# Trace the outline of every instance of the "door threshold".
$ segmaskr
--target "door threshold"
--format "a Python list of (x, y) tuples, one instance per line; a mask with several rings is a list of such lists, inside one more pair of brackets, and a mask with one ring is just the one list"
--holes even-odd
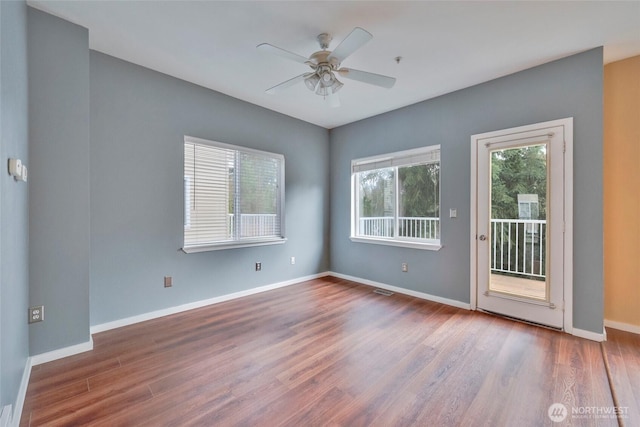
[(496, 312), (485, 310), (477, 307), (477, 311), (511, 320), (530, 325), (540, 327), (551, 330), (556, 331), (562, 332), (563, 328), (551, 326), (519, 318), (511, 316)]

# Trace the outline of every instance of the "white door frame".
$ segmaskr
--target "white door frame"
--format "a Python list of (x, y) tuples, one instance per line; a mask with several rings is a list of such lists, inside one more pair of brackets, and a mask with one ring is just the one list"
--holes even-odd
[(479, 139), (494, 138), (514, 133), (534, 131), (541, 128), (562, 126), (564, 133), (564, 158), (563, 162), (564, 172), (564, 231), (563, 244), (564, 248), (563, 257), (564, 268), (563, 278), (564, 308), (563, 321), (564, 325), (563, 330), (568, 333), (573, 334), (573, 117), (540, 123), (484, 133), (471, 136), (471, 154), (470, 219), (470, 310), (477, 310), (477, 276), (478, 270), (476, 241), (477, 237), (477, 202), (478, 184), (477, 145)]

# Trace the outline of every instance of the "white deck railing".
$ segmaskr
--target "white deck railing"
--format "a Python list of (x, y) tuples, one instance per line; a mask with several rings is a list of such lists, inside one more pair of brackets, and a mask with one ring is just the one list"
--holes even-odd
[[(240, 214), (240, 229), (241, 237), (259, 237), (276, 235), (279, 231), (279, 226), (276, 214)], [(230, 235), (235, 226), (235, 214), (228, 214), (228, 228)]]
[[(421, 239), (440, 239), (440, 233), (439, 218), (429, 217), (398, 217), (398, 237), (414, 238)], [(395, 235), (394, 230), (394, 217), (360, 217), (359, 234), (363, 236), (380, 237), (392, 237)]]
[[(546, 220), (521, 220), (491, 219), (491, 270), (495, 272), (544, 278), (546, 274), (545, 260), (546, 252), (545, 246), (546, 238)], [(440, 227), (439, 218), (398, 217), (398, 237), (436, 239), (440, 239)], [(359, 219), (359, 235), (375, 237), (394, 237), (394, 217), (366, 217)]]
[(491, 261), (491, 269), (495, 272), (509, 273), (526, 276), (545, 277), (546, 273), (545, 259), (546, 255), (546, 220), (521, 220), (491, 219), (491, 242), (492, 246)]

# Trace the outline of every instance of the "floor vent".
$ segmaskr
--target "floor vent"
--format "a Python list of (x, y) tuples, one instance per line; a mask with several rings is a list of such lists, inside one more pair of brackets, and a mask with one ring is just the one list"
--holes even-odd
[(386, 296), (390, 296), (394, 294), (395, 293), (386, 290), (380, 289), (375, 289), (373, 292), (378, 294)]

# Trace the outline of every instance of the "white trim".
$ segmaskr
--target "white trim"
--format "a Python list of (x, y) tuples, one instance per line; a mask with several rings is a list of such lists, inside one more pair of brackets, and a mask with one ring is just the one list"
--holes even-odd
[(479, 140), (492, 139), (492, 142), (499, 142), (503, 139), (508, 139), (515, 133), (522, 133), (538, 131), (544, 128), (562, 127), (564, 133), (563, 138), (564, 142), (563, 179), (564, 234), (563, 241), (563, 298), (564, 302), (563, 325), (563, 330), (568, 333), (573, 334), (573, 183), (573, 117), (556, 120), (479, 134), (471, 135), (470, 184), (470, 305), (474, 311), (477, 307), (477, 253), (476, 249), (477, 223), (477, 167), (477, 146)]
[(478, 179), (477, 174), (477, 145), (472, 135), (471, 140), (470, 178), (470, 233), (469, 237), (470, 241), (469, 247), (470, 251), (470, 310), (477, 310), (477, 249), (476, 245), (477, 233), (477, 183)]
[(564, 331), (573, 335), (573, 270), (574, 266), (573, 257), (573, 191), (574, 187), (573, 176), (573, 117), (568, 118), (556, 121), (563, 126), (564, 134), (564, 211), (564, 267), (564, 318)]
[(374, 244), (393, 246), (402, 247), (425, 250), (435, 251), (439, 251), (442, 247), (442, 245), (434, 243), (423, 243), (405, 240), (375, 238), (358, 236), (356, 237), (350, 237), (351, 242)]
[(459, 301), (441, 297), (417, 291), (415, 291), (383, 283), (357, 277), (334, 272), (328, 272), (328, 275), (338, 278), (352, 281), (369, 286), (384, 289), (418, 298), (435, 302), (463, 309), (470, 310), (470, 304)]
[(286, 238), (278, 237), (279, 238), (257, 240), (245, 241), (240, 240), (226, 243), (219, 243), (208, 245), (196, 245), (180, 248), (186, 254), (220, 250), (261, 246), (284, 244), (287, 240)]
[(576, 328), (573, 328), (572, 333), (572, 335), (578, 337), (598, 342), (602, 342), (605, 341), (605, 333), (597, 333), (589, 331)]
[(640, 334), (640, 325), (636, 325), (605, 319), (604, 322), (605, 327), (608, 327), (614, 329), (628, 332), (636, 334)]
[(93, 340), (91, 336), (87, 342), (74, 345), (55, 350), (48, 352), (35, 355), (31, 357), (31, 362), (32, 366), (35, 366), (52, 361), (67, 357), (81, 353), (93, 350)]
[(2, 408), (2, 409), (0, 413), (0, 427), (10, 427), (11, 425), (12, 413), (12, 405), (7, 405)]
[[(412, 149), (351, 160), (351, 186), (350, 239), (354, 242), (367, 243), (436, 251), (441, 249), (441, 239), (405, 239), (397, 237), (387, 238), (378, 238), (360, 234), (359, 227), (360, 212), (359, 195), (359, 186), (357, 182), (357, 175), (361, 172), (387, 168), (398, 168), (406, 166), (425, 164), (441, 163), (440, 152), (441, 148), (439, 144)], [(399, 229), (399, 218), (398, 209), (400, 192), (398, 188), (399, 180), (394, 176), (394, 212), (393, 217), (395, 230)], [(438, 192), (438, 202), (441, 198), (441, 182), (439, 179)], [(372, 166), (362, 169), (357, 168), (364, 165)], [(440, 218), (440, 206), (439, 208), (438, 219)]]
[(33, 365), (31, 357), (28, 357), (26, 361), (16, 401), (16, 405), (14, 409), (10, 425), (17, 427), (19, 426), (22, 413), (27, 390), (30, 378), (31, 371)]
[(97, 325), (91, 327), (91, 334), (93, 334), (158, 318), (178, 313), (211, 305), (259, 293), (284, 287), (327, 276), (326, 272), (293, 279), (263, 286), (207, 299), (154, 311)]
[[(185, 135), (183, 141), (183, 164), (182, 169), (184, 173), (184, 145), (190, 144), (213, 147), (238, 153), (252, 154), (278, 160), (280, 163), (278, 184), (277, 188), (279, 203), (277, 210), (276, 217), (279, 223), (279, 236), (270, 236), (264, 239), (256, 239), (252, 240), (242, 239), (217, 242), (209, 244), (201, 244), (185, 245), (186, 236), (183, 230), (183, 247), (179, 248), (185, 253), (195, 253), (209, 251), (279, 244), (286, 243), (285, 232), (286, 232), (285, 209), (285, 156), (282, 154), (259, 150), (243, 146), (224, 143)], [(186, 210), (183, 199), (183, 212)]]

